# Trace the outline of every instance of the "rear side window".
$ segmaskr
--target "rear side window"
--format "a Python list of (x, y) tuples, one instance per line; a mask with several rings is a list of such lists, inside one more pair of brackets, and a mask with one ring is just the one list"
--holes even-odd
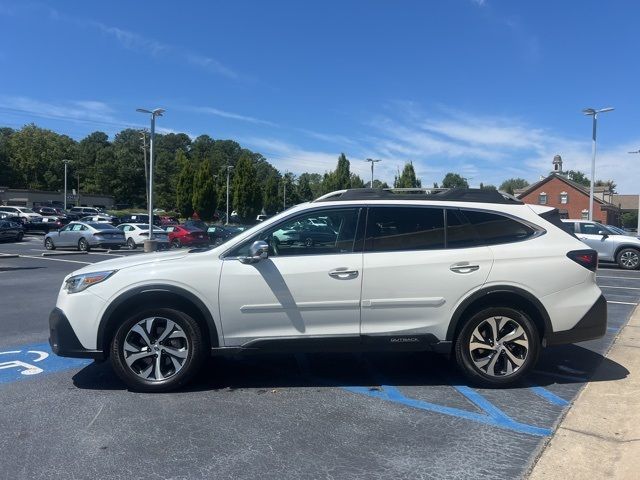
[(463, 210), (461, 212), (471, 225), (476, 234), (479, 244), (484, 245), (491, 245), (517, 242), (529, 238), (535, 233), (534, 229), (526, 225), (508, 217), (492, 213), (472, 210)]
[(382, 252), (406, 250), (431, 250), (444, 248), (444, 212), (443, 208), (423, 207), (374, 207), (369, 210), (365, 243), (365, 251), (372, 252)]

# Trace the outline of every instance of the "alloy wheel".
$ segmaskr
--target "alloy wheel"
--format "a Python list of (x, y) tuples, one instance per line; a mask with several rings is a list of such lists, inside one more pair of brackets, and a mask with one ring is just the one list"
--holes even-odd
[(137, 376), (148, 381), (162, 381), (174, 376), (184, 367), (189, 355), (189, 343), (183, 329), (176, 323), (169, 319), (162, 317), (150, 317), (139, 321), (131, 327), (122, 345), (122, 352), (126, 365)]
[(527, 358), (529, 351), (529, 340), (523, 327), (514, 319), (502, 316), (492, 316), (482, 321), (473, 331), (468, 346), (471, 359), (476, 368), (484, 374), (494, 377), (505, 377), (513, 374), (519, 370)]
[(620, 257), (620, 261), (624, 267), (631, 269), (635, 269), (640, 262), (640, 257), (637, 252), (631, 251), (624, 251)]

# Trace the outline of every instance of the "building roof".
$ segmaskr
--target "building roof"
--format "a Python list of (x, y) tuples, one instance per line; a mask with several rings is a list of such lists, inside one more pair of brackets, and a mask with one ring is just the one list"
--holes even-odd
[(639, 204), (639, 195), (619, 194), (614, 194), (612, 197), (612, 203), (617, 206), (619, 205), (622, 210), (638, 210)]
[[(578, 183), (568, 179), (563, 175), (552, 173), (550, 175), (539, 181), (523, 189), (518, 190), (516, 194), (517, 198), (521, 199), (536, 189), (547, 183), (554, 178), (559, 180), (565, 183), (572, 188), (582, 193), (587, 196), (589, 196), (589, 189)], [(594, 201), (604, 205), (609, 205), (609, 203), (599, 198), (594, 196)], [(594, 192), (598, 191), (602, 192), (604, 187), (594, 187)]]

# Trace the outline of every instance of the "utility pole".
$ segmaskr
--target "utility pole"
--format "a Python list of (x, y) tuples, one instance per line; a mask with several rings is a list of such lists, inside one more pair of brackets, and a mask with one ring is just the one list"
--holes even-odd
[[(640, 193), (638, 196), (639, 203), (638, 201), (638, 212), (637, 227), (636, 234), (639, 235), (640, 235)], [(630, 154), (640, 154), (640, 148), (639, 150), (628, 152)]]
[(157, 250), (157, 242), (154, 241), (153, 236), (153, 171), (154, 149), (155, 121), (157, 116), (161, 116), (166, 111), (159, 108), (152, 110), (138, 108), (136, 111), (141, 113), (150, 114), (151, 118), (149, 150), (149, 165), (148, 200), (149, 231), (147, 239), (144, 243), (144, 252), (151, 252)]
[(149, 201), (149, 186), (147, 156), (146, 132), (146, 130), (141, 130), (141, 139), (143, 143), (142, 147), (143, 153), (143, 157), (145, 177), (146, 199), (147, 205)]
[(226, 168), (227, 177), (226, 180), (226, 220), (225, 224), (228, 225), (229, 221), (229, 190), (230, 172), (233, 168), (233, 166), (227, 165)]
[(67, 208), (67, 169), (69, 160), (68, 159), (64, 159), (63, 161), (64, 165), (64, 209), (66, 212)]
[(598, 114), (608, 112), (614, 110), (614, 108), (608, 107), (607, 108), (599, 109), (588, 108), (583, 110), (583, 114), (587, 116), (592, 116), (592, 152), (591, 175), (590, 187), (589, 204), (589, 214), (588, 218), (591, 222), (593, 219), (593, 206), (594, 192), (595, 172), (596, 150), (596, 138), (597, 120)]
[(80, 206), (80, 174), (78, 171), (77, 176), (77, 205), (75, 206)]
[(371, 159), (369, 158), (365, 161), (371, 163), (371, 181), (370, 188), (374, 188), (374, 164), (379, 162), (382, 160), (378, 159)]
[(286, 210), (286, 179), (287, 181), (286, 172), (283, 178), (283, 211)]

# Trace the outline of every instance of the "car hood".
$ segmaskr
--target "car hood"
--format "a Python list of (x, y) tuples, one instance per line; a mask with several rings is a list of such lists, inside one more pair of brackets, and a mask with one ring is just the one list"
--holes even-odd
[(146, 253), (138, 254), (120, 258), (98, 262), (87, 266), (73, 272), (73, 275), (79, 274), (109, 270), (120, 270), (125, 268), (137, 266), (145, 264), (161, 262), (180, 259), (188, 255), (189, 250), (185, 249), (178, 251), (168, 252)]

